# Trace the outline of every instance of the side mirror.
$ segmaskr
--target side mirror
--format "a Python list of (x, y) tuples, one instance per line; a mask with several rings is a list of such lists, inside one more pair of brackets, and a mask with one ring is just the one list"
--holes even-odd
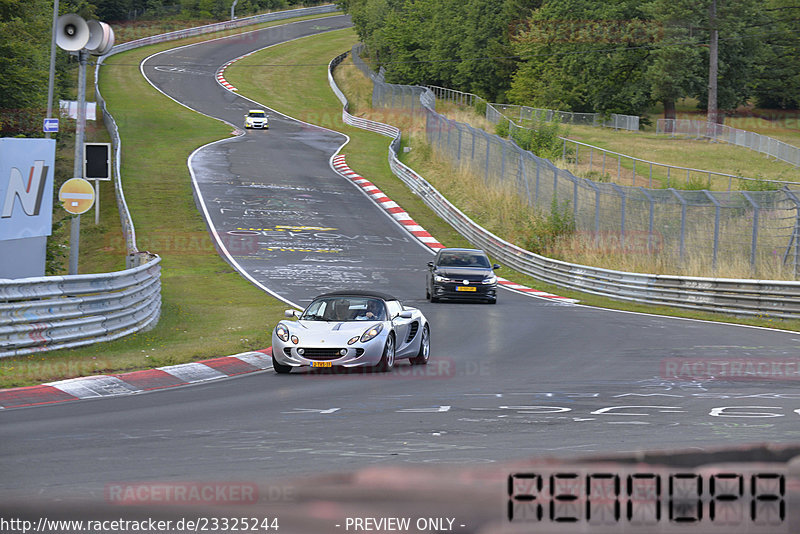
[(498, 269), (501, 267), (499, 264), (494, 264), (493, 266), (493, 270)]
[(402, 310), (398, 315), (400, 318), (409, 319), (413, 317), (413, 312), (409, 310)]
[(432, 261), (428, 262), (427, 261), (427, 266), (432, 269), (434, 265), (434, 262)]
[(298, 317), (298, 313), (297, 310), (292, 309), (288, 309), (286, 310), (285, 310), (284, 314), (286, 317), (293, 318)]

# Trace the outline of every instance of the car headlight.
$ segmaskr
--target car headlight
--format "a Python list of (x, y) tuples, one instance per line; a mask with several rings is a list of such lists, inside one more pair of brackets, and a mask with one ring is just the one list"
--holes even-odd
[(495, 284), (497, 281), (497, 277), (494, 275), (489, 276), (491, 277), (485, 278), (482, 282), (482, 284), (490, 285), (491, 284)]
[(451, 279), (448, 278), (443, 276), (437, 275), (434, 276), (434, 281), (437, 282), (451, 282)]
[(379, 323), (365, 331), (360, 338), (361, 343), (366, 342), (376, 337), (383, 329), (383, 325)]
[(278, 338), (284, 342), (287, 342), (289, 339), (289, 331), (287, 327), (282, 324), (278, 324), (275, 330), (275, 334), (279, 337)]

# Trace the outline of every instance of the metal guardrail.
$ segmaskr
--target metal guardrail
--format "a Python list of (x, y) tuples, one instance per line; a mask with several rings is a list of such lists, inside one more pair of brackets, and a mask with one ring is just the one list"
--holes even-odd
[[(348, 55), (344, 53), (330, 62), (328, 70), (329, 85), (343, 104), (343, 121), (347, 123), (394, 138), (389, 149), (389, 160), (392, 171), (438, 215), (451, 225), (472, 243), (482, 248), (496, 259), (521, 272), (548, 283), (584, 292), (627, 301), (746, 316), (764, 316), (793, 319), (800, 318), (800, 281), (746, 280), (644, 274), (610, 270), (569, 263), (540, 256), (506, 241), (483, 228), (458, 209), (420, 175), (397, 159), (400, 131), (393, 126), (350, 115), (347, 109), (347, 99), (335, 83), (332, 70)], [(420, 97), (421, 104), (427, 99)]]
[(114, 45), (109, 55), (153, 44), (211, 33), (239, 28), (272, 21), (304, 16), (329, 13), (340, 11), (339, 6), (332, 4), (326, 5), (275, 12), (258, 15), (191, 28), (184, 29)]
[(160, 313), (160, 257), (149, 254), (146, 263), (138, 267), (118, 272), (98, 274), (30, 278), (0, 281), (0, 357), (18, 356), (45, 351), (82, 346), (102, 341), (109, 341), (147, 328), (157, 323)]
[(767, 155), (795, 166), (800, 166), (800, 148), (767, 136), (729, 126), (702, 121), (683, 119), (658, 119), (656, 133), (674, 136), (679, 135), (701, 138), (708, 138), (747, 148)]
[[(82, 346), (115, 339), (151, 328), (158, 322), (161, 307), (160, 280), (160, 259), (157, 255), (138, 251), (135, 230), (124, 194), (120, 169), (122, 146), (116, 122), (106, 108), (105, 102), (96, 83), (96, 98), (112, 141), (115, 192), (128, 254), (125, 271), (109, 273), (0, 280), (0, 358)], [(143, 46), (276, 20), (339, 11), (335, 4), (266, 14), (153, 36), (115, 46), (107, 56)], [(95, 80), (98, 80), (103, 60), (101, 56), (96, 65)]]

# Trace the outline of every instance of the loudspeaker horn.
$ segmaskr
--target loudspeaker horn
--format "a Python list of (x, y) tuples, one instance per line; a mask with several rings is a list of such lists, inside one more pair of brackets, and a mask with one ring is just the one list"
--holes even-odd
[(58, 17), (56, 28), (56, 42), (59, 47), (68, 51), (78, 51), (85, 47), (90, 37), (90, 32), (89, 27), (85, 20), (76, 14), (66, 14)]
[(91, 55), (102, 56), (109, 52), (114, 43), (114, 34), (113, 30), (108, 24), (91, 19), (88, 23), (90, 37), (85, 47)]

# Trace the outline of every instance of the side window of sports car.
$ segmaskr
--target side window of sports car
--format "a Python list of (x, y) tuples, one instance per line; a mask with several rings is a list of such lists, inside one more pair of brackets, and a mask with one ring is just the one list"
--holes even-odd
[(403, 308), (399, 301), (395, 300), (391, 300), (386, 302), (387, 307), (390, 319), (394, 319), (401, 312)]

